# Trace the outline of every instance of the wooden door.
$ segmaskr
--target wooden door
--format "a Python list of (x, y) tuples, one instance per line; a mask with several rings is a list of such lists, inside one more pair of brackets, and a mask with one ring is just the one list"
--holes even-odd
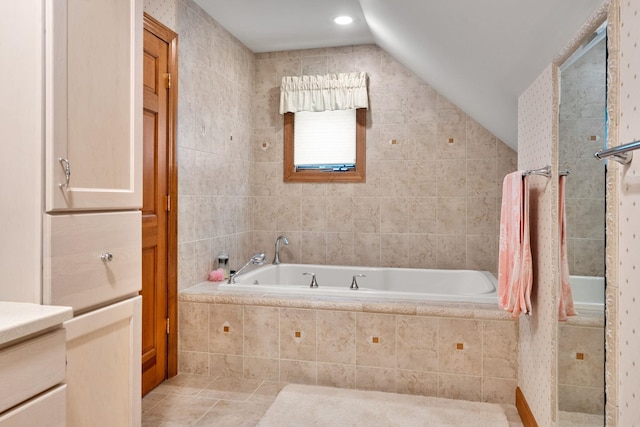
[(141, 204), (142, 100), (141, 96), (142, 64), (142, 0), (47, 0), (45, 73), (46, 103), (46, 181), (45, 202), (47, 211), (140, 209)]
[(169, 297), (171, 287), (175, 288), (175, 281), (170, 273), (175, 270), (174, 248), (175, 242), (175, 225), (171, 222), (176, 216), (169, 213), (176, 208), (170, 197), (175, 191), (175, 181), (172, 177), (174, 163), (172, 137), (173, 127), (172, 122), (174, 103), (170, 97), (171, 75), (171, 58), (172, 44), (155, 33), (154, 26), (148, 24), (148, 18), (145, 15), (143, 69), (143, 197), (142, 220), (142, 289), (141, 294), (143, 299), (142, 354), (142, 394), (144, 395), (168, 377), (168, 342), (170, 327)]

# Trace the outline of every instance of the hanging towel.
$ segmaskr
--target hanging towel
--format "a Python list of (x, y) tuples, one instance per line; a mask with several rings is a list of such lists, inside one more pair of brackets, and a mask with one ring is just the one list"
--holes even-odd
[(574, 308), (570, 278), (569, 268), (567, 255), (566, 226), (565, 195), (566, 176), (560, 176), (559, 183), (559, 199), (560, 243), (560, 279), (559, 308), (558, 319), (561, 321), (566, 321), (568, 316), (573, 316), (577, 314)]
[(500, 307), (512, 313), (513, 317), (517, 317), (521, 312), (531, 314), (531, 302), (530, 298), (533, 275), (532, 270), (532, 260), (529, 236), (529, 195), (526, 177), (523, 178), (523, 171), (516, 171), (504, 177), (503, 186), (500, 231), (498, 279), (498, 294)]

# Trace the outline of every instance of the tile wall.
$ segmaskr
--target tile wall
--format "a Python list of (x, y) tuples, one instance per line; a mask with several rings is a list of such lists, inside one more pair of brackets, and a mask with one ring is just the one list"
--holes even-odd
[(177, 19), (176, 30), (179, 34), (179, 88), (177, 142), (179, 193), (178, 233), (179, 247), (179, 290), (206, 280), (219, 250), (229, 251), (233, 269), (252, 251), (251, 188), (249, 179), (253, 158), (251, 147), (252, 129), (252, 103), (255, 55), (190, 0), (179, 0), (177, 4)]
[(513, 404), (517, 382), (518, 334), (517, 322), (504, 317), (504, 313), (498, 310), (462, 310), (461, 318), (445, 314), (447, 310), (439, 307), (440, 314), (429, 314), (427, 307), (403, 306), (397, 310), (388, 306), (379, 311), (342, 310), (334, 303), (327, 304), (327, 308), (311, 309), (270, 302), (266, 305), (207, 303), (182, 300), (180, 314), (180, 372), (222, 376), (395, 392), (471, 400)]
[(595, 276), (604, 277), (604, 230), (603, 225), (605, 221), (605, 171), (604, 162), (597, 161), (593, 156), (596, 151), (604, 147), (605, 128), (606, 92), (606, 40), (602, 40), (569, 68), (561, 73), (561, 83), (559, 135), (559, 170), (567, 169), (571, 172), (566, 181), (566, 204), (569, 271), (572, 275)]
[[(260, 54), (256, 54), (253, 151), (255, 161), (251, 177), (254, 248), (272, 254), (275, 237), (284, 232), (291, 244), (283, 249), (283, 260), (287, 262), (346, 264), (377, 266), (497, 270), (497, 243), (502, 177), (516, 168), (516, 153), (377, 46), (366, 45)], [(280, 81), (286, 75), (323, 74), (364, 70), (369, 76), (370, 107), (367, 120), (367, 183), (305, 184), (282, 182), (282, 117), (278, 114)]]

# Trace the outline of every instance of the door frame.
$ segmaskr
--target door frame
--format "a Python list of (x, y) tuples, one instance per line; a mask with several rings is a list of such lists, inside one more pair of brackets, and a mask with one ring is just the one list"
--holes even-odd
[(178, 245), (177, 225), (178, 221), (178, 173), (176, 153), (176, 123), (178, 100), (178, 35), (163, 24), (145, 12), (143, 21), (145, 29), (168, 44), (169, 48), (167, 65), (170, 76), (170, 84), (168, 90), (167, 143), (168, 149), (167, 157), (168, 167), (168, 183), (169, 207), (167, 213), (168, 228), (167, 233), (167, 314), (169, 321), (167, 340), (167, 379), (178, 374), (178, 328), (177, 313), (178, 309), (177, 298), (177, 283), (178, 273), (177, 269)]

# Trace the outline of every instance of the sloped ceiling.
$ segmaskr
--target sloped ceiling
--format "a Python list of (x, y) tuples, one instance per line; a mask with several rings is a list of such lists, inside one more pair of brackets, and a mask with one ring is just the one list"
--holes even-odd
[[(353, 0), (195, 0), (204, 10), (254, 52), (266, 52), (375, 43), (514, 149), (517, 149), (517, 98), (553, 59), (604, 0)], [(344, 14), (353, 16), (354, 22), (350, 27), (338, 27), (333, 22), (333, 18)]]

